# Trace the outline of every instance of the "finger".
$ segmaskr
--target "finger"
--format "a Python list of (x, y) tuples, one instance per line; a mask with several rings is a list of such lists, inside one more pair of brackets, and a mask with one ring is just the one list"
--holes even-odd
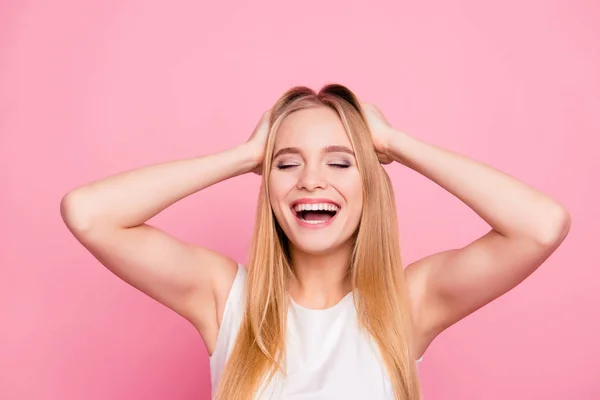
[(384, 154), (377, 152), (377, 155), (379, 160), (381, 164), (390, 164), (393, 160), (392, 158)]

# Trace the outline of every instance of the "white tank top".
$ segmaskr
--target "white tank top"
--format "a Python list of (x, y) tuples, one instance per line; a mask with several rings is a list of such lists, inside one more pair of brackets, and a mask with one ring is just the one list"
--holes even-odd
[[(351, 292), (335, 305), (325, 310), (315, 310), (304, 308), (292, 300), (288, 312), (286, 334), (287, 378), (277, 374), (265, 388), (264, 381), (255, 400), (280, 399), (292, 400), (351, 399), (394, 399), (393, 390), (377, 345), (372, 339), (359, 331), (356, 313)], [(213, 399), (225, 363), (234, 345), (244, 312), (243, 297), (246, 269), (238, 264), (238, 271), (227, 299), (215, 348), (210, 359), (210, 366), (212, 393)]]

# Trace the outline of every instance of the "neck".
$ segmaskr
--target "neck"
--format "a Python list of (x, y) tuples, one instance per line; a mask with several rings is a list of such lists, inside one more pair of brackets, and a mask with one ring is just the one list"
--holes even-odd
[(351, 289), (351, 282), (348, 271), (352, 249), (352, 245), (348, 244), (329, 252), (321, 254), (310, 254), (290, 245), (290, 251), (291, 261), (295, 271), (289, 291), (295, 302), (307, 308), (320, 309), (329, 308), (341, 300)]

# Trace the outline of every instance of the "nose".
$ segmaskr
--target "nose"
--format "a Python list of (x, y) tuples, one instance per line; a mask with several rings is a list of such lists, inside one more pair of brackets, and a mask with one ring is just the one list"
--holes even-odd
[(299, 177), (297, 184), (297, 188), (306, 190), (311, 191), (318, 189), (325, 189), (327, 186), (327, 182), (324, 175), (317, 166), (312, 166), (306, 165), (303, 169)]

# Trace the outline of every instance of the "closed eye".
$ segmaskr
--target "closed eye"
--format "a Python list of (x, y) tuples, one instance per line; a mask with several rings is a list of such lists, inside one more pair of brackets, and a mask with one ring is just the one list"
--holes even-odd
[(348, 163), (331, 163), (327, 165), (337, 168), (349, 168), (350, 166), (350, 164)]
[[(280, 163), (281, 164), (276, 164), (276, 168), (280, 170), (290, 169), (298, 166), (298, 164)], [(337, 168), (343, 169), (351, 167), (350, 163), (346, 163), (342, 162), (340, 163), (329, 163), (328, 165), (332, 167)]]
[(276, 168), (281, 170), (286, 169), (287, 169), (298, 166), (296, 165), (298, 164), (278, 164), (277, 163)]

